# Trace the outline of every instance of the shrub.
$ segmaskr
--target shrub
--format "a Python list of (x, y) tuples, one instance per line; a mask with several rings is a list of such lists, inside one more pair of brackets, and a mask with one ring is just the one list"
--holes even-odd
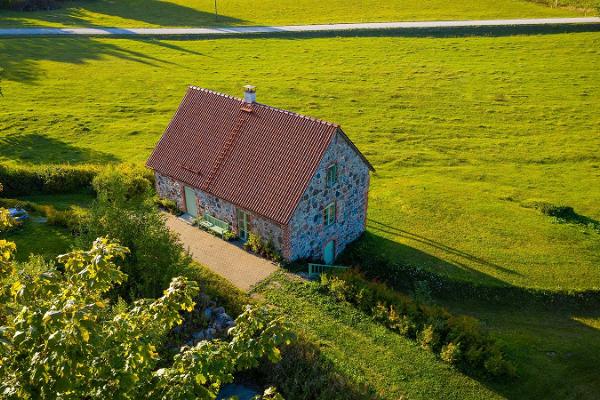
[(374, 319), (384, 324), (390, 329), (412, 339), (416, 339), (421, 346), (439, 355), (444, 361), (449, 362), (464, 370), (487, 374), (494, 377), (514, 375), (514, 368), (510, 362), (506, 360), (498, 346), (481, 328), (477, 319), (464, 316), (454, 316), (441, 306), (421, 304), (405, 295), (392, 290), (384, 284), (366, 280), (357, 270), (349, 270), (337, 275), (323, 275), (321, 281), (322, 288), (340, 301), (346, 301), (371, 314)]
[(82, 246), (88, 246), (97, 236), (104, 235), (116, 239), (131, 250), (124, 263), (123, 271), (129, 275), (129, 279), (119, 287), (115, 294), (128, 300), (143, 297), (157, 297), (172, 278), (183, 273), (188, 267), (191, 261), (190, 257), (185, 254), (177, 236), (165, 226), (164, 217), (155, 206), (153, 199), (152, 183), (145, 171), (135, 166), (121, 165), (108, 167), (102, 170), (93, 181), (94, 189), (97, 193), (97, 199), (93, 204), (82, 226), (82, 233), (80, 239)]
[(440, 358), (444, 361), (450, 364), (456, 364), (459, 362), (461, 355), (460, 344), (455, 343), (451, 342), (442, 347), (440, 354)]
[(280, 254), (276, 249), (271, 239), (266, 242), (258, 235), (254, 233), (250, 233), (248, 239), (244, 244), (244, 248), (256, 254), (276, 262), (280, 262), (282, 258)]
[(58, 194), (82, 192), (92, 192), (92, 180), (98, 173), (100, 168), (93, 165), (55, 165), (18, 167), (0, 164), (0, 180), (3, 184), (4, 188), (4, 195), (10, 197), (14, 197), (22, 195), (41, 194)]
[(155, 196), (154, 199), (155, 204), (160, 208), (170, 213), (178, 216), (182, 214), (183, 213), (178, 207), (176, 202), (170, 199), (162, 198)]

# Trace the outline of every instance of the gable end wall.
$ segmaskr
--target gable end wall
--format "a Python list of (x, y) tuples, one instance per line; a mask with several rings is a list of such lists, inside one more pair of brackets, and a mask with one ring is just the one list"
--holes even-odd
[[(369, 169), (363, 160), (340, 134), (336, 133), (325, 153), (318, 168), (301, 198), (288, 224), (289, 236), (289, 258), (321, 260), (323, 253), (323, 249), (329, 240), (335, 240), (336, 256), (351, 242), (358, 238), (365, 229), (368, 191), (369, 187)], [(336, 223), (326, 227), (323, 221), (323, 212), (325, 207), (333, 201), (336, 201)], [(326, 188), (326, 170), (332, 163), (337, 163), (338, 175), (338, 182), (331, 188)]]

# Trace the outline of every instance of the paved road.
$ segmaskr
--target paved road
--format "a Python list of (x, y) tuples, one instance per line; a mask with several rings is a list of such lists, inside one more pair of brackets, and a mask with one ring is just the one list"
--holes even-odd
[(568, 25), (579, 24), (600, 24), (600, 17), (587, 17), (585, 18), (560, 18), (526, 19), (476, 20), (448, 21), (396, 22), (372, 23), (325, 24), (319, 25), (263, 26), (233, 27), (193, 28), (60, 28), (8, 28), (0, 29), (0, 36), (93, 36), (114, 35), (167, 36), (186, 35), (200, 36), (262, 34), (277, 33), (324, 32), (339, 31), (396, 29), (433, 28), (495, 27), (510, 26)]
[(185, 248), (189, 250), (194, 260), (207, 267), (230, 281), (241, 290), (248, 291), (255, 285), (279, 269), (276, 265), (269, 261), (251, 254), (232, 244), (201, 230), (170, 214), (166, 214), (166, 224), (170, 229), (178, 234)]

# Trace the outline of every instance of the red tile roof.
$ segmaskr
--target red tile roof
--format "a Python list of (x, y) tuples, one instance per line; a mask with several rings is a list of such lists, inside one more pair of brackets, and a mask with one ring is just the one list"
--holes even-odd
[[(147, 166), (162, 174), (183, 182), (281, 224), (287, 223), (334, 135), (337, 131), (350, 141), (337, 125), (331, 123), (257, 103), (245, 103), (241, 99), (196, 87), (190, 87), (162, 137), (147, 162)], [(351, 144), (371, 169), (372, 167), (360, 152)]]

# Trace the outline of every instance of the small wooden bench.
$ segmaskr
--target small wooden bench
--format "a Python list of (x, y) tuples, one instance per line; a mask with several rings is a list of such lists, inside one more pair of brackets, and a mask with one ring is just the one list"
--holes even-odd
[(223, 238), (225, 234), (230, 231), (230, 227), (228, 223), (224, 221), (218, 219), (214, 217), (207, 213), (205, 213), (202, 220), (197, 224), (204, 228), (212, 231), (218, 234)]

